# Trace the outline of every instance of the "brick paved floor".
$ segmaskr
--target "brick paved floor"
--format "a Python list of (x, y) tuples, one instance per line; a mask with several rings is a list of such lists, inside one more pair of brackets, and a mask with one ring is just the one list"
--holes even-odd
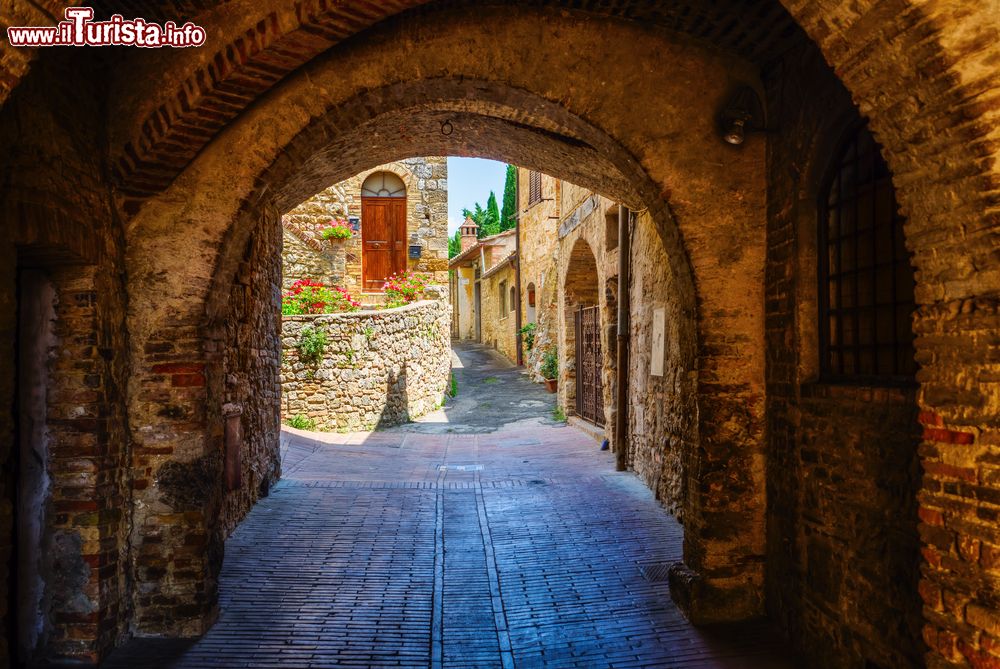
[[(228, 541), (221, 581), (221, 616), (209, 633), (196, 642), (136, 640), (115, 654), (105, 667), (449, 667), (471, 669), (478, 667), (793, 667), (780, 642), (762, 623), (705, 630), (690, 626), (670, 600), (668, 588), (655, 567), (681, 559), (682, 530), (632, 474), (614, 472), (613, 456), (577, 430), (546, 418), (552, 404), (532, 385), (479, 349), (458, 351), (463, 360), (476, 362), (458, 377), (463, 406), (400, 429), (370, 434), (310, 434), (289, 430), (283, 435), (284, 479), (256, 507)], [(487, 396), (502, 417), (504, 402), (528, 403), (537, 415), (506, 426), (481, 422), (473, 431), (459, 418), (472, 414)], [(480, 381), (501, 374), (504, 392)]]

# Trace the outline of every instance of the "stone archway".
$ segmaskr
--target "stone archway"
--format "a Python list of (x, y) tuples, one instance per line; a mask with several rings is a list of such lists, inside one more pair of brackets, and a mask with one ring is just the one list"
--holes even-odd
[(600, 276), (594, 252), (582, 237), (574, 243), (561, 278), (561, 307), (564, 335), (560, 344), (560, 401), (568, 415), (577, 415), (599, 425), (605, 425), (605, 409), (603, 363), (601, 321)]
[[(321, 121), (310, 126), (293, 139), (293, 146), (277, 152), (278, 158), (256, 181), (267, 185), (268, 198), (246, 197), (241, 209), (232, 215), (236, 223), (223, 240), (224, 251), (215, 269), (215, 286), (208, 294), (207, 312), (211, 322), (224, 323), (229, 317), (231, 269), (253, 264), (255, 255), (247, 244), (267, 237), (263, 231), (273, 225), (277, 213), (307, 195), (314, 184), (327, 183), (368, 164), (330, 160), (326, 156), (339, 154), (359, 136), (372, 137), (366, 124), (361, 124), (342, 138), (330, 143), (329, 128)], [(538, 159), (539, 138), (537, 134), (509, 124), (504, 118), (511, 112), (503, 107), (485, 108), (495, 114), (460, 114), (449, 110), (457, 104), (446, 99), (438, 103), (445, 109), (428, 114), (422, 110), (408, 109), (384, 114), (375, 122), (383, 124), (405, 118), (411, 121), (431, 122), (429, 133), (412, 136), (410, 148), (400, 148), (393, 142), (368, 141), (365, 162), (380, 164), (406, 156), (402, 151), (431, 154), (470, 153), (469, 137), (481, 133), (504, 137), (504, 156), (511, 162), (528, 162)], [(618, 174), (618, 168), (609, 165), (606, 173), (611, 179), (600, 183), (584, 173), (570, 176), (633, 202), (645, 202), (636, 191), (651, 193), (648, 180), (635, 172), (631, 184)], [(591, 154), (584, 144), (567, 142), (553, 136), (540, 141), (542, 145), (549, 144), (560, 156), (563, 152), (580, 153), (581, 161), (542, 163), (540, 167), (558, 172), (574, 164), (587, 164), (592, 160), (607, 160)], [(205, 363), (193, 362), (193, 366), (204, 365), (209, 396), (224, 393), (223, 380), (232, 377), (232, 371), (209, 359)], [(650, 199), (649, 210), (659, 212), (651, 220), (663, 222), (660, 227), (665, 240), (677, 239), (669, 231), (669, 216), (662, 204)], [(605, 156), (621, 155), (609, 142), (580, 122), (565, 118), (577, 126), (572, 132), (586, 132), (601, 145)], [(465, 86), (467, 82), (439, 81), (428, 84), (431, 91), (447, 91), (450, 87)], [(449, 138), (438, 131), (444, 119), (465, 131)], [(220, 544), (230, 524), (226, 522), (209, 530), (215, 544)], [(136, 220), (136, 225), (144, 225), (163, 213), (148, 208)], [(683, 256), (678, 256), (677, 285), (684, 285), (689, 275), (683, 268)], [(363, 95), (356, 103), (370, 109), (380, 91)], [(539, 113), (547, 109), (537, 101), (530, 103), (524, 93), (513, 92)], [(226, 348), (222, 331), (218, 330), (213, 347)], [(201, 356), (200, 351), (192, 350), (189, 357), (196, 362)], [(210, 578), (217, 565), (206, 564), (205, 569)], [(497, 89), (496, 94), (510, 99), (511, 92)], [(288, 156), (303, 156), (303, 161), (296, 164)], [(618, 161), (626, 167), (629, 161), (623, 155)], [(252, 414), (267, 410), (261, 407), (246, 413)], [(343, 114), (346, 108), (338, 107), (334, 113)], [(172, 198), (163, 198), (169, 210)], [(678, 305), (678, 314), (686, 312)]]
[[(347, 130), (367, 121), (358, 89), (375, 80), (369, 109), (399, 111), (379, 118), (401, 124), (414, 90), (434, 92), (428, 73), (470, 82), (462, 94), (418, 104), (414, 124), (469, 119), (467, 137), (435, 145), (471, 154), (484, 137), (521, 131), (553, 152), (536, 166), (550, 170), (577, 157), (607, 167), (579, 144), (591, 140), (536, 111), (539, 103), (552, 104), (601, 131), (622, 149), (614, 167), (631, 183), (646, 180), (636, 206), (649, 205), (660, 227), (668, 257), (691, 272), (677, 271), (683, 325), (697, 331), (700, 426), (714, 428), (695, 444), (703, 477), (690, 491), (688, 562), (724, 590), (761, 591), (764, 529), (758, 514), (762, 492), (764, 396), (785, 383), (788, 403), (798, 399), (783, 370), (796, 362), (771, 357), (765, 386), (763, 353), (748, 342), (764, 336), (783, 344), (786, 330), (760, 319), (733, 318), (740, 304), (719, 300), (732, 276), (749, 277), (747, 302), (773, 304), (788, 296), (784, 228), (761, 226), (763, 179), (742, 181), (762, 163), (759, 147), (739, 155), (717, 153), (710, 143), (712, 105), (680, 104), (673, 110), (686, 124), (647, 132), (660, 105), (627, 96), (645, 118), (630, 117), (616, 105), (629, 90), (674, 91), (654, 73), (625, 70), (603, 78), (597, 65), (611, 44), (651, 48), (635, 62), (669, 62), (686, 71), (652, 31), (663, 24), (626, 2), (614, 14), (545, 15), (501, 8), (516, 20), (484, 23), (538, 37), (554, 26), (570, 27), (586, 57), (567, 55), (559, 40), (533, 40), (540, 62), (553, 63), (551, 72), (520, 68), (498, 53), (455, 54), (456, 35), (434, 42), (425, 24), (453, 29), (462, 8), (421, 8), (377, 26), (364, 37), (385, 48), (395, 38), (418, 53), (419, 68), (389, 77), (358, 40), (343, 39), (414, 3), (385, 3), (378, 12), (325, 3), (249, 12), (247, 2), (217, 6), (218, 33), (225, 43), (215, 58), (139, 59), (118, 69), (108, 110), (89, 103), (73, 110), (80, 119), (118, 119), (107, 132), (116, 173), (115, 184), (103, 182), (106, 171), (70, 140), (55, 148), (25, 132), (10, 141), (15, 162), (4, 194), (7, 211), (63, 195), (61, 183), (73, 183), (97, 213), (93, 220), (121, 222), (103, 269), (117, 277), (128, 253), (131, 355), (130, 432), (135, 443), (134, 478), (156, 488), (154, 472), (172, 459), (191, 463), (208, 451), (218, 431), (218, 416), (201, 413), (218, 392), (198, 387), (206, 371), (218, 377), (219, 326), (231, 316), (226, 305), (244, 275), (248, 239), (261, 221), (275, 221), (276, 202), (308, 192), (308, 184), (291, 185), (279, 172), (303, 167), (306, 152), (324, 144), (314, 137), (297, 144), (291, 138), (318, 118), (316, 133), (334, 141), (338, 168), (353, 161)], [(990, 453), (996, 440), (996, 383), (988, 366), (989, 332), (995, 331), (1000, 272), (994, 257), (996, 173), (995, 151), (996, 30), (991, 3), (970, 4), (956, 17), (953, 3), (874, 0), (851, 4), (788, 0), (789, 12), (819, 46), (884, 145), (908, 220), (907, 237), (919, 270), (917, 326), (927, 479), (920, 517), (944, 539), (924, 546), (926, 603), (935, 614), (924, 635), (937, 654), (952, 661), (986, 652), (978, 646), (983, 617), (966, 624), (934, 594), (954, 585), (954, 560), (979, 577), (987, 568), (973, 557), (997, 539), (955, 511), (982, 505), (971, 485), (988, 485), (990, 476), (977, 456)], [(157, 626), (172, 615), (211, 610), (212, 587), (200, 588), (208, 562), (196, 557), (194, 570), (140, 564), (140, 577), (170, 587), (170, 602), (139, 598), (140, 626)], [(738, 43), (754, 44), (755, 30), (728, 30), (756, 13), (737, 3), (721, 5), (697, 40), (754, 59)], [(476, 82), (531, 94), (485, 123)], [(290, 93), (305, 77), (319, 74), (324, 65), (340, 71), (344, 80), (322, 79), (323, 96)], [(435, 144), (425, 135), (374, 148), (386, 158)], [(3, 63), (3, 95), (17, 85), (28, 60), (19, 56)], [(35, 58), (31, 72), (56, 80), (60, 55)], [(749, 513), (752, 529), (743, 535), (729, 532), (732, 509)], [(204, 539), (203, 508), (190, 511), (190, 541)], [(695, 136), (710, 150), (671, 151), (669, 144)], [(727, 167), (717, 184), (690, 156)], [(43, 100), (37, 90), (15, 90), (8, 105)], [(493, 155), (516, 159), (518, 146), (496, 140)], [(240, 146), (254, 145), (257, 157), (222, 161)], [(58, 156), (64, 174), (57, 187), (44, 171)], [(623, 25), (639, 16), (650, 27), (623, 37)], [(103, 211), (93, 203), (115, 203), (119, 193), (127, 197), (120, 211)], [(618, 196), (629, 190), (598, 179), (603, 191)], [(772, 499), (796, 500), (802, 491), (791, 486)], [(768, 291), (754, 288), (767, 258)], [(139, 487), (137, 505), (163, 500)], [(728, 491), (718, 504), (706, 504), (711, 488)], [(779, 163), (790, 174), (802, 169), (793, 157)], [(291, 118), (268, 126), (281, 104)], [(138, 515), (138, 534), (158, 517)], [(693, 26), (678, 20), (670, 29), (695, 34)], [(728, 234), (739, 242), (720, 249), (714, 243)], [(774, 440), (771, 456), (786, 453), (784, 441)], [(961, 597), (973, 600), (975, 587), (964, 584)], [(49, 136), (57, 123), (31, 128)], [(755, 10), (781, 10), (776, 3), (760, 3)], [(170, 631), (197, 629), (185, 619)], [(587, 75), (557, 80), (567, 70)], [(343, 116), (326, 112), (344, 102)], [(786, 215), (776, 204), (768, 219)], [(486, 66), (499, 68), (491, 85)], [(754, 193), (750, 203), (732, 193)], [(952, 628), (964, 630), (962, 646)], [(584, 184), (587, 175), (566, 174)]]

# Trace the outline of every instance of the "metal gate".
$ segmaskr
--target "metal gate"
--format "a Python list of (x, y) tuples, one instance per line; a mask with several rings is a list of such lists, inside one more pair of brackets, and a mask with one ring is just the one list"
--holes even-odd
[(576, 351), (576, 414), (599, 426), (604, 426), (604, 408), (601, 372), (602, 364), (602, 353), (600, 337), (600, 328), (599, 307), (580, 307), (575, 315)]

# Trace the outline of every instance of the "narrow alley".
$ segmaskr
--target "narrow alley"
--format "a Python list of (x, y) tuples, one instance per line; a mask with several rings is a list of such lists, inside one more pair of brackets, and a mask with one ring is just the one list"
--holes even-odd
[(283, 478), (267, 498), (261, 500), (226, 544), (218, 623), (198, 642), (138, 640), (118, 651), (105, 666), (116, 667), (294, 667), (791, 667), (792, 663), (777, 659), (783, 651), (764, 625), (695, 629), (670, 600), (665, 567), (681, 558), (682, 527), (659, 506), (648, 489), (631, 473), (615, 473), (613, 456), (586, 435), (552, 418), (552, 397), (489, 348), (462, 343), (453, 357), (458, 393), (448, 407), (412, 424), (375, 433), (308, 433), (287, 429), (283, 435)]

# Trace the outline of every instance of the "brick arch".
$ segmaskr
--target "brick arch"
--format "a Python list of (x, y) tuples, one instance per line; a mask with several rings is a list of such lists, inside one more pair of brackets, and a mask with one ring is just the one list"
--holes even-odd
[[(867, 119), (892, 171), (901, 206), (910, 221), (906, 233), (919, 270), (935, 274), (951, 261), (925, 247), (942, 241), (930, 228), (952, 225), (962, 219), (979, 220), (977, 224), (960, 226), (966, 231), (953, 237), (948, 247), (964, 256), (962, 277), (936, 288), (921, 280), (919, 302), (958, 299), (982, 292), (984, 277), (995, 291), (1000, 289), (1000, 271), (972, 278), (974, 257), (961, 249), (996, 225), (994, 193), (1000, 180), (993, 144), (996, 134), (995, 105), (990, 105), (988, 92), (1000, 85), (1000, 74), (991, 63), (999, 33), (994, 10), (987, 2), (965, 8), (961, 18), (942, 3), (916, 3), (905, 0), (868, 0), (849, 9), (831, 4), (787, 0), (783, 3), (820, 50)], [(949, 128), (945, 133), (933, 129)]]
[[(261, 194), (244, 198), (224, 245), (206, 307), (210, 321), (225, 313), (224, 296), (233, 264), (264, 204), (284, 212), (329, 184), (357, 174), (366, 175), (374, 169), (367, 164), (398, 165), (408, 189), (413, 187), (413, 177), (398, 159), (408, 155), (462, 155), (500, 159), (561, 177), (637, 207), (648, 207), (660, 223), (665, 248), (671, 249), (674, 267), (682, 285), (691, 286), (690, 271), (684, 267), (684, 251), (659, 188), (612, 138), (563, 109), (527, 92), (483, 80), (432, 79), (367, 91), (312, 121), (275, 154), (275, 159), (255, 180)], [(420, 128), (402, 140), (377, 134), (377, 128), (397, 124)], [(399, 100), (420, 96), (422, 105), (397, 107)], [(457, 130), (450, 137), (440, 134), (439, 127), (447, 121)], [(477, 93), (476, 112), (463, 97), (471, 89)], [(357, 145), (364, 145), (365, 155), (343, 160)], [(369, 117), (372, 108), (384, 110), (373, 118)], [(137, 227), (145, 224), (144, 216), (132, 222)], [(352, 131), (336, 133), (347, 126)]]
[[(127, 121), (117, 129), (116, 173), (126, 194), (139, 199), (161, 191), (207, 142), (244, 108), (303, 64), (382, 21), (422, 20), (439, 9), (466, 11), (483, 9), (487, 3), (470, 0), (431, 2), (427, 0), (395, 0), (375, 4), (311, 0), (284, 8), (235, 2), (214, 17), (203, 17), (210, 34), (221, 34), (221, 47), (209, 58), (178, 58), (162, 81), (180, 82), (175, 87), (147, 86), (128, 95), (119, 108)], [(613, 7), (598, 1), (548, 0), (541, 5), (564, 14), (568, 11), (607, 18), (635, 20), (664, 28), (676, 34), (715, 45), (746, 58), (763, 62), (780, 51), (785, 43), (798, 37), (793, 23), (781, 6), (771, 0), (753, 0), (749, 3), (732, 0), (720, 3), (682, 2), (663, 7), (655, 3), (616, 3)], [(143, 66), (124, 68), (120, 78), (130, 81)], [(507, 9), (518, 2), (494, 0), (488, 5)]]

